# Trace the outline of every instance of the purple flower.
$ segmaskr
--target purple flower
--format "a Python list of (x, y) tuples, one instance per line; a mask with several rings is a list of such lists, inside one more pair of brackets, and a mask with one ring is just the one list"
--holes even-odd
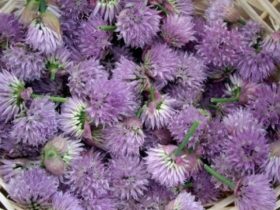
[[(62, 37), (58, 32), (51, 28), (46, 23), (34, 20), (29, 26), (28, 29), (26, 37), (26, 43), (31, 45), (33, 49), (38, 50), (41, 52), (48, 54), (52, 53), (57, 49), (62, 46), (63, 42)], [(50, 17), (53, 18), (55, 17)]]
[(123, 122), (119, 123), (112, 127), (109, 127), (104, 130), (105, 135), (104, 138), (107, 145), (106, 148), (108, 148), (110, 152), (116, 155), (139, 155), (139, 151), (142, 146), (143, 146), (145, 137), (144, 133), (142, 129), (142, 124), (140, 120), (138, 118), (134, 117), (129, 117), (123, 120)]
[(70, 75), (68, 79), (69, 81), (68, 85), (71, 93), (72, 95), (82, 99), (86, 98), (90, 92), (91, 84), (95, 82), (96, 80), (100, 79), (104, 79), (108, 77), (108, 76), (103, 66), (101, 66), (98, 60), (93, 59), (89, 59), (89, 60), (82, 61), (71, 68), (69, 70)]
[(116, 199), (112, 198), (108, 196), (104, 197), (94, 197), (86, 201), (83, 201), (83, 205), (85, 209), (86, 210), (115, 210), (117, 209), (116, 205), (117, 205)]
[(137, 105), (132, 94), (131, 90), (123, 83), (119, 81), (115, 80), (110, 80), (100, 79), (91, 85), (91, 89), (89, 94), (89, 103), (88, 101), (89, 106), (87, 110), (94, 123), (96, 126), (101, 125), (111, 125), (124, 117), (129, 115), (133, 113), (137, 107)]
[(158, 129), (145, 131), (145, 139), (144, 146), (147, 150), (148, 149), (152, 147), (156, 147), (159, 144), (163, 145), (167, 145), (172, 143), (172, 138), (170, 133), (168, 129), (164, 128), (160, 128), (162, 129)]
[(59, 117), (59, 125), (61, 130), (66, 134), (68, 134), (76, 137), (79, 138), (83, 135), (84, 130), (84, 126), (87, 119), (87, 114), (86, 112), (87, 106), (84, 102), (77, 98), (70, 98), (62, 105), (61, 114)]
[(137, 93), (138, 93), (143, 90), (144, 82), (144, 76), (142, 76), (138, 65), (132, 61), (123, 56), (122, 56), (118, 62), (117, 61), (116, 66), (113, 70), (113, 78), (117, 80), (119, 80), (125, 83), (129, 86), (131, 86), (133, 90)]
[(193, 179), (191, 191), (202, 204), (206, 204), (217, 201), (220, 196), (220, 192), (217, 188), (216, 189), (214, 184), (211, 180), (211, 176), (204, 171), (202, 171), (192, 177), (194, 178)]
[(52, 201), (52, 205), (51, 210), (84, 210), (84, 208), (82, 208), (80, 203), (81, 203), (78, 199), (71, 194), (67, 192), (66, 193), (58, 192), (53, 197)]
[(246, 48), (248, 49), (244, 50), (238, 62), (237, 66), (239, 75), (245, 80), (247, 80), (255, 82), (261, 82), (272, 74), (276, 68), (273, 58), (269, 52), (267, 52), (265, 48), (258, 50), (257, 50), (253, 48)]
[(140, 161), (138, 157), (121, 157), (111, 160), (109, 167), (112, 175), (111, 180), (114, 194), (122, 200), (126, 200), (133, 199), (137, 200), (144, 195), (148, 188), (149, 180), (148, 182), (149, 177), (144, 164)]
[(199, 55), (201, 55), (204, 60), (206, 64), (210, 64), (215, 66), (219, 68), (234, 67), (240, 57), (240, 54), (242, 50), (241, 39), (241, 34), (235, 30), (231, 30), (227, 29), (226, 23), (219, 21), (217, 21), (205, 26), (204, 36), (203, 39), (198, 47), (198, 51)]
[(41, 53), (29, 51), (26, 46), (11, 46), (11, 47), (4, 51), (3, 54), (1, 61), (2, 60), (8, 70), (21, 80), (28, 81), (33, 80), (37, 80), (41, 78), (45, 66), (44, 61), (44, 59), (41, 54)]
[(43, 144), (47, 141), (54, 136), (57, 131), (57, 114), (55, 110), (55, 104), (49, 101), (47, 97), (43, 98), (35, 99), (34, 98), (30, 106), (26, 111), (25, 115), (21, 116), (17, 118), (13, 121), (14, 124), (11, 133), (12, 138), (15, 138), (17, 142), (21, 142), (30, 145), (34, 146), (38, 146)]
[(175, 14), (185, 16), (189, 16), (193, 14), (194, 10), (193, 4), (191, 0), (167, 0), (166, 3), (165, 7), (169, 14)]
[(102, 162), (102, 157), (100, 153), (93, 153), (90, 151), (78, 159), (77, 159), (72, 162), (72, 167), (70, 170), (68, 175), (69, 181), (70, 190), (76, 194), (80, 196), (86, 200), (90, 200), (95, 196), (103, 196), (107, 195), (110, 189), (109, 182), (109, 175), (107, 170)]
[(150, 48), (147, 52), (145, 52), (143, 59), (144, 64), (143, 68), (147, 71), (149, 76), (150, 76), (157, 81), (161, 82), (165, 85), (170, 81), (174, 80), (176, 74), (178, 62), (179, 62), (179, 58), (174, 51), (165, 44), (157, 43)]
[(38, 168), (40, 163), (38, 161), (34, 161), (22, 158), (18, 159), (1, 159), (0, 162), (1, 163), (0, 168), (0, 175), (7, 184), (9, 181), (17, 176), (21, 175), (23, 173), (27, 170), (29, 170), (33, 168)]
[(124, 39), (125, 44), (134, 47), (138, 47), (143, 48), (146, 44), (150, 44), (155, 36), (156, 36), (158, 31), (159, 31), (160, 17), (158, 14), (158, 12), (143, 4), (131, 4), (121, 11), (118, 16), (116, 25), (117, 27), (117, 31), (120, 32), (120, 36)]
[(110, 41), (111, 35), (107, 32), (103, 31), (98, 27), (106, 25), (108, 24), (99, 16), (97, 16), (91, 15), (89, 19), (85, 22), (83, 22), (78, 30), (76, 35), (77, 37), (77, 45), (81, 54), (86, 58), (91, 58), (97, 59), (102, 58), (105, 51), (110, 45)]
[(115, 18), (121, 10), (123, 5), (123, 4), (122, 0), (111, 0), (107, 1), (101, 0), (97, 0), (93, 13), (95, 15), (99, 13), (102, 16), (105, 21), (109, 21), (111, 23), (113, 22)]
[(234, 7), (234, 1), (232, 0), (215, 0), (211, 2), (210, 6), (206, 11), (206, 16), (207, 20), (213, 22), (219, 20), (224, 21), (222, 20), (227, 20), (233, 22), (239, 19), (240, 14), (238, 12)]
[(226, 84), (226, 95), (233, 97), (237, 97), (240, 104), (248, 104), (249, 101), (254, 100), (256, 94), (260, 85), (257, 83), (252, 82), (248, 81), (244, 81), (239, 77), (236, 75), (232, 75), (234, 76), (230, 76), (230, 80), (231, 84)]
[(195, 210), (202, 210), (204, 209), (200, 202), (195, 201), (195, 197), (191, 194), (184, 191), (179, 194), (178, 194), (176, 198), (169, 203), (165, 208), (165, 210), (175, 210), (173, 209), (180, 210), (184, 210), (188, 209)]
[(280, 123), (280, 109), (279, 105), (280, 99), (280, 91), (279, 86), (275, 84), (269, 85), (267, 85), (263, 84), (256, 94), (256, 99), (250, 102), (248, 107), (252, 113), (266, 128), (270, 126), (273, 128), (275, 128), (279, 127)]
[(242, 35), (242, 42), (243, 40), (246, 45), (247, 43), (247, 46), (250, 46), (256, 43), (261, 36), (262, 30), (262, 28), (260, 24), (254, 21), (250, 20), (248, 20), (244, 26), (239, 29)]
[(59, 71), (64, 71), (63, 73), (70, 68), (71, 68), (73, 64), (71, 60), (70, 59), (71, 54), (70, 53), (66, 48), (60, 48), (57, 50), (52, 54), (47, 57), (47, 60), (46, 67), (49, 71), (52, 79), (54, 80), (55, 74)]
[(269, 181), (265, 175), (259, 174), (261, 175), (252, 175), (245, 177), (240, 181), (236, 187), (235, 191), (235, 195), (236, 199), (235, 202), (238, 209), (243, 210), (256, 210), (254, 209), (263, 210), (272, 210), (275, 208), (276, 202), (276, 196), (274, 191), (270, 186), (270, 185)]
[(275, 60), (279, 63), (280, 61), (279, 56), (280, 58), (280, 32), (278, 31), (279, 32), (274, 32), (266, 37), (263, 42), (262, 44), (262, 48), (264, 48), (266, 52), (267, 52), (272, 55)]
[(264, 135), (255, 130), (251, 129), (249, 129), (239, 132), (232, 136), (229, 136), (227, 141), (225, 142), (225, 146), (224, 153), (226, 158), (225, 162), (227, 163), (229, 168), (231, 168), (239, 174), (243, 175), (250, 174), (260, 171), (267, 160), (268, 160), (269, 148), (267, 141)]
[(145, 126), (150, 129), (159, 128), (165, 127), (168, 123), (169, 121), (175, 113), (173, 106), (175, 102), (175, 100), (166, 95), (161, 95), (159, 92), (155, 93), (155, 98), (153, 99), (142, 107), (141, 119)]
[(8, 121), (12, 119), (19, 113), (22, 101), (21, 97), (21, 93), (24, 89), (24, 83), (18, 79), (15, 75), (10, 73), (6, 71), (2, 71), (0, 74), (0, 116), (1, 120), (3, 120)]
[(212, 162), (216, 157), (220, 155), (221, 151), (225, 150), (224, 149), (224, 144), (226, 140), (228, 137), (229, 133), (227, 129), (223, 123), (218, 119), (214, 119), (209, 122), (209, 125), (205, 133), (201, 138), (201, 142), (199, 146), (199, 150), (201, 150), (203, 157), (207, 159), (208, 161)]
[(266, 132), (265, 131), (262, 126), (262, 125), (252, 114), (249, 110), (242, 109), (238, 109), (233, 112), (225, 117), (224, 116), (223, 123), (224, 125), (230, 134), (235, 134), (235, 133), (244, 131), (249, 130), (255, 130), (253, 131), (260, 134), (264, 134)]
[(62, 136), (56, 136), (51, 140), (47, 142), (47, 143), (42, 150), (42, 163), (46, 168), (48, 171), (57, 176), (63, 175), (67, 169), (68, 169), (72, 162), (80, 156), (80, 154), (83, 150), (82, 146), (83, 146), (79, 141), (75, 140), (71, 140)]
[(14, 15), (0, 13), (0, 17), (1, 21), (0, 26), (0, 43), (4, 43), (5, 44), (11, 42), (17, 42), (23, 39), (22, 26), (18, 21)]
[(265, 162), (264, 167), (265, 168), (264, 171), (268, 178), (269, 178), (275, 183), (279, 183), (280, 181), (280, 150), (279, 146), (280, 141), (279, 140), (270, 144), (270, 151), (268, 160)]
[(161, 34), (166, 43), (167, 43), (174, 47), (180, 48), (182, 47), (189, 42), (195, 40), (194, 33), (195, 35), (194, 26), (194, 25), (191, 17), (180, 16), (176, 15), (171, 15), (173, 16), (167, 16), (167, 18), (165, 19), (161, 28)]
[(88, 9), (89, 5), (87, 0), (58, 0), (56, 1), (60, 9), (62, 10), (64, 16), (65, 15), (73, 17), (76, 17), (84, 11)]
[(147, 157), (145, 158), (147, 166), (147, 170), (151, 175), (154, 180), (167, 187), (173, 187), (178, 185), (183, 184), (187, 176), (186, 172), (189, 167), (189, 161), (185, 155), (180, 156), (176, 158), (173, 153), (177, 148), (176, 146), (172, 145), (162, 146), (164, 145), (159, 145), (154, 148), (150, 148), (147, 152)]
[(29, 170), (25, 172), (11, 180), (8, 186), (8, 191), (10, 196), (14, 201), (27, 209), (42, 209), (50, 207), (51, 202), (53, 194), (56, 192), (58, 185), (58, 180), (53, 177), (48, 175), (44, 170), (40, 169), (32, 169), (34, 170)]
[(200, 136), (201, 136), (207, 127), (208, 122), (208, 118), (199, 110), (191, 106), (189, 106), (175, 115), (174, 116), (169, 122), (168, 128), (170, 131), (175, 140), (179, 142), (182, 142), (186, 134), (192, 125), (197, 120), (200, 124), (196, 131), (196, 132), (190, 140), (189, 144), (188, 145), (189, 148), (194, 148), (199, 141)]
[[(204, 64), (202, 60), (196, 57), (192, 54), (185, 53), (180, 56), (180, 60), (177, 64), (177, 71), (175, 77), (176, 84), (177, 84), (183, 89), (189, 88), (196, 89), (202, 89), (204, 85), (204, 81), (205, 81), (207, 76), (205, 70), (206, 70), (206, 66)], [(179, 96), (180, 94), (180, 90), (178, 94)]]

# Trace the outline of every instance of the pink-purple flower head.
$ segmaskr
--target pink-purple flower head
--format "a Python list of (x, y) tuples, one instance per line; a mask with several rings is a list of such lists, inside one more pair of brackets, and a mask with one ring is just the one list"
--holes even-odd
[(233, 29), (231, 30), (227, 29), (226, 23), (220, 21), (216, 21), (205, 26), (204, 32), (205, 34), (203, 39), (198, 47), (198, 54), (202, 56), (206, 64), (210, 64), (216, 67), (220, 68), (235, 67), (235, 66), (240, 58), (240, 53), (242, 52), (241, 35), (239, 32)]
[(154, 180), (167, 187), (173, 187), (184, 183), (184, 182), (187, 177), (186, 173), (189, 166), (189, 162), (186, 156), (182, 155), (176, 158), (173, 153), (177, 148), (176, 146), (172, 145), (159, 145), (154, 148), (150, 148), (147, 152), (147, 157), (145, 158), (147, 166), (147, 170), (151, 175)]
[(26, 113), (21, 116), (17, 118), (13, 121), (14, 124), (11, 132), (11, 136), (18, 142), (22, 142), (22, 143), (34, 146), (39, 146), (43, 144), (53, 137), (57, 131), (57, 114), (55, 110), (55, 104), (49, 101), (48, 97), (42, 98), (34, 99), (30, 105), (30, 107), (26, 111)]
[(3, 44), (5, 45), (3, 46), (7, 46), (8, 43), (21, 41), (23, 39), (22, 26), (18, 21), (14, 15), (0, 13), (0, 17), (1, 21), (0, 26), (0, 43)]
[(145, 104), (142, 108), (141, 119), (144, 125), (149, 129), (162, 128), (168, 125), (169, 121), (175, 113), (174, 104), (175, 104), (175, 100), (171, 98), (167, 95), (162, 95), (158, 92), (155, 93), (155, 98)]
[(63, 175), (69, 168), (73, 161), (74, 160), (78, 158), (83, 150), (82, 146), (83, 146), (79, 141), (71, 139), (61, 136), (57, 136), (55, 137), (49, 141), (47, 143), (42, 150), (42, 163), (46, 168), (48, 171), (57, 176)]
[(84, 210), (81, 205), (81, 201), (76, 198), (75, 196), (68, 192), (64, 193), (60, 192), (56, 193), (55, 193), (52, 199), (51, 210)]
[(27, 209), (47, 209), (51, 206), (52, 197), (57, 190), (58, 184), (58, 180), (54, 177), (50, 176), (42, 169), (32, 169), (34, 170), (29, 170), (16, 177), (9, 182), (8, 188), (9, 196), (18, 204), (22, 206)]
[(260, 82), (267, 78), (273, 73), (276, 68), (275, 62), (273, 58), (271, 53), (267, 52), (265, 48), (264, 48), (257, 50), (251, 47), (250, 48), (246, 48), (242, 53), (242, 55), (239, 60), (237, 64), (237, 67), (239, 75), (245, 80), (247, 80), (255, 82)]
[(87, 111), (86, 113), (87, 106), (83, 101), (77, 98), (70, 98), (62, 105), (61, 114), (59, 117), (59, 126), (62, 131), (66, 134), (79, 138), (83, 135), (84, 131), (84, 127), (87, 119)]
[(123, 6), (123, 0), (97, 0), (96, 3), (93, 13), (94, 14), (100, 14), (103, 18), (105, 21), (109, 21), (111, 24), (115, 19), (117, 15), (118, 15), (121, 10)]
[(85, 210), (116, 210), (117, 208), (117, 203), (118, 205), (117, 199), (111, 196), (95, 196), (87, 200), (83, 200), (83, 202), (82, 203)]
[(86, 0), (58, 0), (57, 3), (59, 7), (62, 12), (63, 16), (69, 16), (73, 18), (78, 18), (79, 15), (89, 8), (88, 1)]
[[(63, 45), (62, 35), (61, 35), (59, 22), (58, 22), (57, 18), (53, 15), (48, 12), (43, 15), (42, 20), (33, 20), (31, 24), (29, 25), (28, 30), (26, 36), (26, 43), (30, 45), (34, 49), (46, 54), (50, 54), (54, 52), (60, 47)], [(51, 21), (53, 25), (49, 25)]]
[(71, 68), (69, 70), (69, 74), (70, 74), (68, 78), (69, 83), (68, 84), (71, 94), (74, 96), (85, 100), (90, 92), (91, 87), (94, 82), (100, 79), (106, 79), (108, 76), (107, 72), (105, 71), (103, 66), (101, 65), (100, 64), (99, 60), (96, 60), (92, 58), (92, 59), (82, 61), (78, 63)]
[(206, 11), (206, 16), (207, 20), (212, 22), (214, 21), (221, 20), (221, 21), (225, 20), (233, 22), (239, 19), (240, 15), (237, 9), (235, 8), (234, 7), (234, 1), (232, 0), (213, 0), (210, 5)]
[(121, 56), (121, 57), (117, 63), (116, 62), (116, 66), (113, 70), (113, 78), (117, 80), (119, 80), (125, 83), (129, 86), (131, 86), (133, 90), (137, 93), (138, 93), (143, 90), (143, 82), (144, 78), (139, 70), (139, 66), (137, 64), (123, 56)]
[(239, 103), (242, 104), (247, 104), (251, 101), (254, 100), (256, 94), (258, 90), (259, 87), (260, 89), (260, 85), (261, 84), (248, 81), (246, 81), (242, 80), (239, 76), (235, 75), (231, 76), (230, 77), (230, 83), (232, 84), (226, 84), (226, 95), (227, 95), (231, 97), (235, 97), (237, 98)]
[(267, 140), (263, 134), (257, 131), (252, 129), (248, 129), (237, 133), (229, 137), (225, 144), (224, 154), (227, 159), (226, 161), (229, 168), (231, 168), (235, 171), (242, 176), (243, 175), (255, 173), (261, 170), (265, 163), (268, 159), (269, 151), (269, 146)]
[(79, 28), (76, 35), (78, 37), (76, 42), (78, 47), (81, 54), (84, 58), (91, 58), (98, 59), (102, 58), (106, 49), (111, 45), (110, 41), (111, 37), (110, 33), (107, 32), (100, 29), (100, 26), (103, 26), (108, 24), (99, 16), (91, 15), (87, 21), (82, 23)]
[(14, 118), (19, 112), (21, 108), (22, 104), (21, 93), (25, 88), (25, 84), (21, 81), (13, 74), (6, 71), (2, 71), (0, 74), (0, 119), (3, 120), (8, 121)]
[(264, 171), (268, 178), (269, 178), (275, 183), (279, 183), (280, 181), (280, 141), (278, 140), (269, 145), (270, 149), (269, 157), (267, 161), (265, 162)]
[(278, 64), (279, 64), (280, 60), (280, 32), (278, 31), (276, 32), (274, 32), (266, 37), (263, 42), (262, 45), (262, 49), (263, 47), (266, 51), (267, 52), (271, 54)]
[(175, 77), (176, 84), (177, 84), (183, 88), (181, 89), (186, 89), (186, 87), (194, 89), (202, 89), (204, 85), (204, 83), (207, 77), (206, 72), (206, 66), (205, 66), (203, 61), (197, 57), (192, 54), (185, 53), (180, 55), (180, 59), (178, 63), (177, 64), (177, 69)]
[(149, 180), (149, 175), (146, 170), (144, 163), (140, 161), (138, 157), (120, 157), (115, 159), (112, 159), (109, 165), (109, 169), (111, 170), (111, 180), (114, 194), (122, 200), (127, 200), (132, 199), (139, 200), (145, 194), (148, 189)]
[(195, 32), (193, 28), (194, 26), (193, 22), (191, 17), (188, 17), (176, 15), (171, 15), (173, 16), (167, 16), (163, 23), (162, 27), (161, 28), (161, 34), (165, 42), (174, 47), (180, 48), (182, 47), (189, 42), (195, 40), (195, 35), (194, 37)]
[(170, 130), (171, 134), (177, 142), (182, 142), (186, 134), (191, 127), (194, 122), (196, 121), (200, 122), (200, 126), (192, 137), (188, 145), (189, 148), (194, 148), (199, 141), (200, 136), (201, 136), (207, 127), (208, 123), (208, 117), (204, 115), (201, 110), (199, 110), (192, 106), (190, 106), (174, 115), (173, 117), (169, 122), (168, 129)]
[(160, 17), (157, 11), (152, 9), (144, 4), (130, 4), (118, 14), (117, 20), (116, 27), (117, 25), (117, 30), (120, 34), (120, 36), (124, 41), (127, 46), (138, 48), (143, 48), (146, 44), (150, 44), (155, 36), (156, 38), (157, 32), (161, 29), (159, 28), (160, 22)]
[(88, 98), (89, 98), (88, 103), (88, 108), (87, 110), (89, 114), (95, 125), (100, 125), (104, 126), (107, 125), (111, 125), (126, 116), (131, 115), (135, 112), (138, 105), (137, 104), (131, 90), (124, 83), (117, 80), (111, 80), (101, 79), (92, 84), (90, 91)]
[(38, 52), (33, 52), (29, 50), (28, 50), (26, 46), (11, 46), (11, 47), (5, 50), (1, 59), (5, 65), (7, 69), (8, 70), (21, 80), (27, 81), (36, 80), (40, 79), (43, 73), (44, 67), (45, 67), (44, 60), (43, 56)]
[(258, 121), (258, 119), (253, 116), (252, 112), (248, 111), (250, 110), (242, 109), (236, 109), (235, 111), (229, 114), (223, 118), (223, 123), (226, 128), (230, 134), (234, 134), (241, 131), (242, 132), (243, 131), (250, 130), (250, 129), (255, 131), (256, 132), (261, 134), (265, 134), (265, 131), (262, 124)]
[(259, 23), (252, 20), (248, 20), (244, 26), (239, 29), (242, 35), (242, 40), (246, 45), (250, 46), (258, 42), (256, 41), (260, 38), (263, 31), (263, 29)]
[(144, 67), (149, 75), (154, 79), (157, 81), (161, 82), (165, 85), (170, 81), (174, 80), (176, 73), (177, 67), (178, 61), (179, 63), (179, 58), (173, 49), (169, 48), (166, 44), (157, 43), (153, 45), (152, 45), (151, 49), (147, 50), (144, 54), (143, 57)]
[(168, 205), (165, 208), (165, 210), (185, 210), (189, 209), (194, 210), (202, 210), (204, 209), (201, 203), (195, 200), (195, 197), (191, 194), (184, 191), (177, 195), (177, 196), (174, 200), (170, 201)]
[(165, 8), (169, 14), (175, 14), (184, 16), (188, 16), (192, 15), (194, 11), (194, 7), (192, 1), (190, 0), (167, 0), (165, 3)]
[(269, 85), (263, 84), (261, 88), (258, 89), (255, 100), (251, 101), (248, 106), (248, 107), (251, 111), (254, 117), (258, 119), (264, 126), (266, 128), (270, 126), (270, 127), (275, 128), (274, 129), (279, 127), (280, 123), (280, 109), (279, 105), (280, 99), (280, 94), (279, 96), (280, 90), (279, 85), (275, 84)]
[(216, 202), (219, 198), (221, 193), (220, 193), (219, 189), (217, 189), (211, 179), (211, 176), (207, 173), (204, 171), (200, 171), (199, 173), (194, 176), (193, 175), (193, 180), (192, 184), (191, 191), (202, 204), (207, 204), (211, 202)]
[(117, 124), (112, 127), (105, 128), (104, 133), (104, 139), (106, 143), (108, 149), (112, 154), (125, 156), (126, 155), (139, 155), (139, 151), (141, 147), (142, 147), (144, 143), (145, 135), (142, 129), (142, 123), (138, 118), (134, 117), (128, 117), (121, 122)]
[(273, 210), (275, 207), (276, 199), (276, 195), (274, 191), (271, 187), (269, 182), (270, 182), (268, 178), (264, 175), (260, 174), (258, 175), (253, 175), (247, 176), (240, 180), (236, 187), (235, 192), (235, 202), (237, 207), (241, 210)]
[(85, 154), (78, 159), (77, 159), (72, 162), (72, 166), (68, 174), (70, 190), (77, 195), (81, 197), (86, 200), (89, 200), (95, 196), (106, 196), (110, 190), (109, 181), (109, 176), (108, 171), (102, 161), (104, 159), (100, 153), (94, 153), (90, 151)]

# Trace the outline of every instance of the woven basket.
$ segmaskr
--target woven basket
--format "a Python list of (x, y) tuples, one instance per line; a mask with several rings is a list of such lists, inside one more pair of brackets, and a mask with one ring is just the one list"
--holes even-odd
[[(255, 20), (256, 22), (260, 23), (267, 32), (267, 33), (271, 33), (280, 29), (280, 0), (235, 0), (235, 4), (236, 8), (240, 11), (242, 18)], [(10, 200), (7, 196), (6, 185), (0, 177), (0, 210), (24, 210), (16, 205), (14, 202)], [(234, 205), (234, 196), (232, 195), (228, 197), (206, 207), (207, 210), (239, 210)], [(195, 5), (196, 13), (202, 15), (208, 6), (208, 0), (193, 0)], [(276, 205), (275, 210), (280, 209), (280, 186), (274, 189), (278, 197)], [(1, 6), (4, 1), (0, 0), (0, 8)], [(16, 1), (21, 2), (21, 0)]]

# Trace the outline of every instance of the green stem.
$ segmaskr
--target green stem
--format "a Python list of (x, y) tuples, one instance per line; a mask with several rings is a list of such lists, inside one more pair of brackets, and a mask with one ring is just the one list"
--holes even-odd
[(141, 109), (140, 107), (136, 113), (136, 117), (139, 118), (140, 118), (143, 111), (143, 107), (141, 107)]
[(167, 10), (160, 4), (156, 4), (156, 5), (159, 9), (159, 10), (163, 12), (166, 17), (168, 14)]
[(39, 11), (40, 13), (44, 13), (46, 11), (47, 7), (47, 5), (46, 0), (39, 0)]
[(155, 88), (152, 86), (150, 89), (150, 97), (153, 102), (155, 99)]
[(227, 178), (222, 175), (206, 164), (204, 164), (204, 168), (208, 173), (214, 177), (219, 181), (231, 188), (233, 190), (234, 190), (236, 185), (235, 184), (233, 181)]
[(236, 97), (232, 97), (234, 98), (211, 98), (211, 100), (210, 101), (214, 103), (226, 103), (237, 102), (240, 100)]
[[(62, 97), (58, 96), (47, 96), (49, 97), (51, 101), (59, 103), (63, 103), (67, 101), (67, 98)], [(33, 99), (34, 98), (37, 98), (44, 97), (44, 95), (32, 94)]]
[(114, 25), (102, 25), (104, 26), (99, 26), (99, 29), (105, 31), (114, 31), (118, 28)]
[(56, 76), (57, 70), (58, 69), (52, 68), (54, 69), (50, 69), (50, 78), (53, 82), (54, 81)]
[(190, 128), (185, 136), (183, 141), (174, 152), (175, 157), (176, 156), (180, 156), (182, 153), (184, 149), (189, 142), (190, 139), (194, 134), (199, 126), (200, 122), (198, 121), (194, 121), (191, 127), (192, 128)]

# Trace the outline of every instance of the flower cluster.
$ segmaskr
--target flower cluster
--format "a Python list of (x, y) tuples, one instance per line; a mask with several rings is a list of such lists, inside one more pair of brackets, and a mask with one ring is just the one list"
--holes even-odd
[(0, 179), (5, 182), (9, 200), (23, 209), (58, 210), (200, 210), (230, 194), (234, 196), (236, 206), (241, 210), (274, 210), (276, 206), (276, 197), (271, 184), (280, 184), (280, 83), (278, 66), (280, 65), (280, 32), (267, 33), (257, 22), (242, 19), (233, 0), (212, 0), (202, 16), (198, 15), (196, 1), (189, 0), (5, 0), (0, 5)]

